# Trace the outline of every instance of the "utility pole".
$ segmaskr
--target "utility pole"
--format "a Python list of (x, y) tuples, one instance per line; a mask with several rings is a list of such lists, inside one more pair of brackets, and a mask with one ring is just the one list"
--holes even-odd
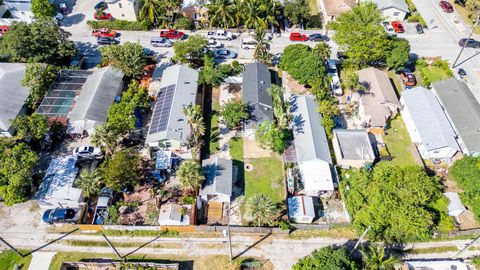
[(228, 237), (229, 251), (230, 261), (234, 260), (233, 259), (232, 245), (230, 229), (229, 223), (230, 219), (230, 205), (228, 211), (228, 216), (227, 229), (223, 231), (224, 236)]
[[(475, 27), (478, 25), (480, 18), (480, 11), (477, 10), (477, 16), (475, 22), (472, 26), (470, 34), (468, 37), (468, 41), (470, 39), (474, 32)], [(462, 47), (454, 62), (451, 67), (452, 69), (456, 67), (455, 66), (460, 57), (463, 52), (465, 48), (466, 42), (465, 42)]]
[(480, 239), (480, 236), (478, 236), (473, 240), (466, 246), (455, 255), (454, 254), (453, 259), (455, 259), (462, 255), (462, 254), (472, 246), (477, 243)]
[(357, 241), (352, 251), (357, 249), (360, 243), (366, 235), (371, 228), (369, 225), (362, 234), (360, 238)]

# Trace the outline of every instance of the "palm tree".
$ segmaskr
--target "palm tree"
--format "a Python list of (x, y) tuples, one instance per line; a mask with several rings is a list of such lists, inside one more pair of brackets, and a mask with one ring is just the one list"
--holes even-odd
[(360, 83), (358, 74), (355, 70), (349, 69), (345, 71), (345, 78), (344, 78), (342, 83), (342, 87), (349, 90), (350, 91), (354, 92), (359, 91), (365, 91), (366, 87)]
[(312, 49), (313, 53), (324, 61), (328, 60), (329, 59), (331, 54), (331, 50), (330, 46), (326, 43), (324, 42), (322, 42), (318, 44)]
[(264, 194), (255, 194), (246, 200), (246, 215), (251, 218), (252, 222), (256, 226), (272, 225), (278, 213), (278, 208), (268, 195)]
[(272, 29), (272, 34), (273, 32), (273, 28), (274, 26), (278, 26), (277, 15), (281, 14), (280, 13), (281, 5), (278, 1), (270, 0), (264, 0), (265, 9), (266, 13), (265, 16), (265, 20), (271, 25)]
[(383, 247), (379, 245), (370, 245), (368, 251), (360, 250), (364, 267), (364, 269), (369, 270), (389, 270), (394, 269), (394, 264), (401, 262), (399, 258), (394, 256), (386, 256), (385, 251)]
[(113, 153), (113, 149), (115, 149), (116, 148), (119, 137), (119, 135), (114, 132), (104, 125), (100, 126), (97, 126), (94, 133), (92, 137), (92, 143), (94, 146), (103, 148), (107, 154), (108, 155), (112, 155)]
[(273, 102), (273, 107), (274, 115), (276, 119), (277, 128), (280, 130), (284, 130), (288, 125), (290, 120), (289, 116), (286, 112), (288, 111), (288, 107), (283, 100), (283, 95), (285, 91), (285, 89), (276, 85), (274, 85), (267, 89), (267, 92), (272, 96)]
[(267, 29), (268, 25), (265, 14), (267, 10), (267, 6), (260, 0), (243, 0), (241, 7), (241, 13), (244, 20), (244, 26), (247, 28), (260, 28)]
[(229, 0), (215, 0), (210, 4), (208, 6), (208, 16), (210, 21), (210, 25), (217, 25), (221, 26), (225, 29), (231, 26), (234, 26), (235, 22), (235, 18), (236, 10), (235, 5)]
[(265, 64), (270, 64), (271, 60), (271, 55), (269, 51), (269, 41), (265, 39), (265, 33), (263, 29), (259, 27), (257, 27), (255, 31), (253, 36), (255, 40), (257, 43), (255, 47), (254, 54), (254, 59)]
[(199, 164), (193, 160), (187, 160), (182, 162), (177, 172), (180, 182), (181, 186), (189, 191), (189, 192), (194, 191), (199, 188), (202, 184), (204, 180), (204, 176), (202, 173), (201, 168)]
[(163, 11), (162, 3), (158, 0), (143, 0), (143, 5), (139, 13), (139, 17), (143, 20), (147, 20), (152, 24), (156, 26), (160, 24)]
[(80, 174), (75, 183), (83, 192), (85, 196), (85, 197), (89, 198), (92, 196), (96, 195), (100, 190), (100, 181), (102, 177), (101, 172), (98, 170), (83, 169), (80, 173)]
[(183, 110), (184, 115), (187, 117), (187, 121), (190, 127), (190, 135), (189, 139), (190, 145), (193, 149), (194, 157), (196, 157), (200, 150), (202, 143), (202, 139), (205, 134), (205, 125), (200, 106), (193, 104), (188, 104)]

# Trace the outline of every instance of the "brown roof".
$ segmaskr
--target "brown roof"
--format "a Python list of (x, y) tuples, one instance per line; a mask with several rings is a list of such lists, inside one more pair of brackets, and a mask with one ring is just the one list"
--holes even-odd
[(364, 108), (365, 113), (371, 117), (371, 122), (372, 126), (384, 126), (388, 118), (395, 114), (391, 108), (401, 108), (401, 105), (388, 76), (387, 73), (372, 67), (371, 67), (358, 71), (359, 78), (359, 82), (367, 88), (367, 92), (360, 97), (361, 103)]
[(323, 0), (323, 5), (327, 16), (336, 16), (341, 15), (341, 14), (352, 10), (352, 8), (356, 6), (358, 1), (354, 0)]

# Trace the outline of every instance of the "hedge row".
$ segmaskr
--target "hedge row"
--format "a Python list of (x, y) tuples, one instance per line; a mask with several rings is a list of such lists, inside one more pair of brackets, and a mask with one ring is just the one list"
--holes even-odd
[(101, 21), (90, 20), (86, 22), (92, 29), (97, 29), (105, 27), (116, 30), (141, 31), (149, 31), (151, 27), (151, 25), (147, 22), (134, 22), (121, 20)]

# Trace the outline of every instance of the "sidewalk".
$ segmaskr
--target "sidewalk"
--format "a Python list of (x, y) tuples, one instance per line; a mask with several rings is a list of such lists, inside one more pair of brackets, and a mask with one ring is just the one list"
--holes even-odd
[(39, 252), (34, 252), (32, 255), (32, 259), (29, 266), (28, 270), (49, 270), (49, 267), (53, 257), (56, 253), (57, 252), (43, 252), (37, 251)]

